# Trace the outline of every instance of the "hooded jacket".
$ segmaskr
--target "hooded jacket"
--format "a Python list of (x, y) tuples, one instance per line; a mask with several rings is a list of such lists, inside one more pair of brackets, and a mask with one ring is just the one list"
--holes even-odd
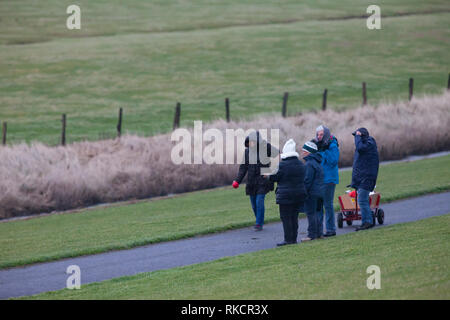
[(355, 151), (354, 156), (351, 186), (355, 188), (361, 188), (369, 191), (373, 191), (377, 178), (379, 166), (379, 157), (376, 142), (374, 138), (370, 136), (366, 128), (360, 128), (361, 136), (356, 134), (354, 138), (355, 144)]
[[(261, 167), (270, 167), (270, 163), (264, 164), (260, 162), (259, 155), (260, 149), (266, 147), (268, 157), (277, 156), (278, 150), (261, 138), (259, 132), (257, 131), (247, 136), (244, 143), (245, 147), (244, 161), (239, 167), (238, 175), (235, 179), (240, 185), (247, 174), (246, 194), (248, 195), (265, 194), (274, 189), (274, 184), (267, 179), (261, 176)], [(250, 141), (256, 141), (256, 146), (252, 148), (248, 145)]]
[(313, 196), (322, 197), (323, 185), (324, 178), (323, 169), (321, 165), (322, 160), (322, 156), (318, 153), (312, 153), (303, 159), (306, 161), (306, 167), (305, 180), (304, 180), (306, 191), (309, 196)]
[(312, 140), (317, 144), (321, 157), (322, 155), (322, 160), (321, 164), (323, 168), (324, 178), (324, 183), (326, 184), (330, 183), (339, 184), (338, 162), (340, 154), (339, 149), (339, 145), (338, 141), (336, 137), (332, 136), (329, 129), (324, 126), (320, 126), (319, 128), (325, 132), (321, 141), (318, 141), (317, 136)]
[(329, 143), (326, 148), (324, 148), (319, 152), (322, 157), (322, 161), (321, 164), (323, 168), (324, 178), (324, 183), (326, 184), (330, 183), (339, 184), (338, 162), (340, 154), (337, 140), (334, 136)]

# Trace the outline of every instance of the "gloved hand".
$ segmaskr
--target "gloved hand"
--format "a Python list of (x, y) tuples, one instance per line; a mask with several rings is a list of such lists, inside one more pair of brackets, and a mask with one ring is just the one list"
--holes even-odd
[(239, 183), (237, 181), (233, 181), (232, 186), (234, 187), (232, 188), (236, 188), (235, 189), (239, 187)]

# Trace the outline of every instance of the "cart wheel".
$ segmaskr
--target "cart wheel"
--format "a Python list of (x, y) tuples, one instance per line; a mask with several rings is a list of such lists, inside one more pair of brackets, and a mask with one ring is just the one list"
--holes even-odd
[(384, 211), (382, 209), (378, 209), (377, 215), (377, 219), (379, 224), (383, 224), (384, 222)]
[(352, 224), (352, 220), (346, 220), (346, 224), (349, 226), (353, 225)]
[(337, 216), (337, 222), (338, 228), (342, 228), (343, 226), (343, 216), (342, 212), (339, 212)]

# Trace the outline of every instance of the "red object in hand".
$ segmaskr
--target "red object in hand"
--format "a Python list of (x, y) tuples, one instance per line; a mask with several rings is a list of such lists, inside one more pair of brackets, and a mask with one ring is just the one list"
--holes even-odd
[(239, 187), (239, 183), (237, 181), (233, 181), (232, 186), (234, 187), (232, 188), (236, 188), (235, 189)]
[(355, 198), (356, 196), (356, 191), (354, 190), (350, 192), (349, 195), (350, 197)]

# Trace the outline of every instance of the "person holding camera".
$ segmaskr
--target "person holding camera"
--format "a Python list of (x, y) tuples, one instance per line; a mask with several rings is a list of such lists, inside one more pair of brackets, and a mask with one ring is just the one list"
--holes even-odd
[(357, 189), (358, 199), (358, 204), (361, 211), (361, 217), (362, 219), (361, 226), (356, 229), (356, 231), (369, 229), (373, 227), (373, 223), (372, 214), (369, 203), (369, 194), (374, 190), (378, 174), (379, 164), (379, 156), (376, 142), (374, 138), (370, 136), (368, 130), (365, 128), (360, 128), (351, 134), (354, 135), (355, 151), (354, 156), (351, 187)]

